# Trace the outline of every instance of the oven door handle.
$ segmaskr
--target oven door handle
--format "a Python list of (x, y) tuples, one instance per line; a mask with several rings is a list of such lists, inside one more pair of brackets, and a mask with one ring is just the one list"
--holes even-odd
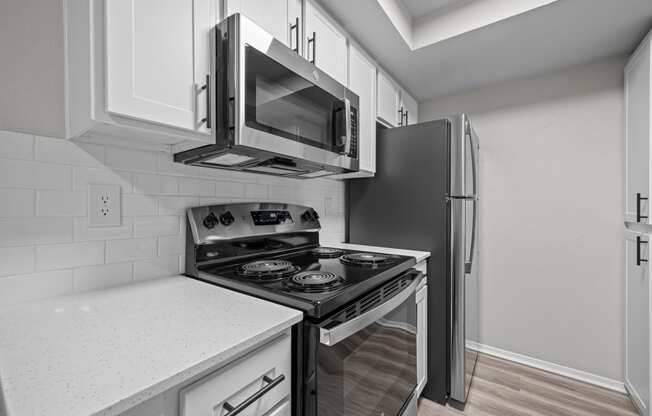
[(416, 288), (423, 276), (423, 273), (418, 272), (418, 274), (408, 287), (404, 289), (399, 293), (377, 307), (341, 324), (329, 329), (320, 328), (320, 343), (327, 346), (333, 346), (352, 335), (377, 321), (399, 306), (415, 293)]

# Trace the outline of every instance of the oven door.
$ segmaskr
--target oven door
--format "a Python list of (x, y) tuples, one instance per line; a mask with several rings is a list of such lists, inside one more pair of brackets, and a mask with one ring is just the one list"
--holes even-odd
[(403, 414), (403, 409), (407, 407), (417, 383), (416, 366), (416, 312), (415, 289), (422, 275), (412, 271), (410, 277), (415, 277), (396, 294), (364, 313), (359, 313), (360, 308), (365, 308), (365, 302), (373, 301), (375, 296), (383, 297), (382, 290), (357, 302), (355, 307), (359, 314), (348, 320), (341, 319), (341, 315), (320, 328), (320, 339), (317, 356), (317, 404), (319, 416), (394, 416)]

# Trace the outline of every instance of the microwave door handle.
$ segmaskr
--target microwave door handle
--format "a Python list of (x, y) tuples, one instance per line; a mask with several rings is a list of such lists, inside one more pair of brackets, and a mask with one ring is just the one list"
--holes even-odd
[(320, 343), (327, 346), (333, 346), (377, 321), (402, 304), (415, 292), (417, 286), (421, 280), (423, 274), (419, 273), (409, 286), (403, 289), (401, 292), (375, 308), (330, 329), (320, 328)]
[(345, 109), (345, 133), (344, 154), (349, 155), (351, 151), (351, 134), (352, 127), (351, 106), (350, 99), (346, 98), (344, 99)]

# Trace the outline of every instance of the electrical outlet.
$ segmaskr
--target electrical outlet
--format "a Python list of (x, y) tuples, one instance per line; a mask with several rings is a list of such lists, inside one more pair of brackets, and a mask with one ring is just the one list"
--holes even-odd
[(121, 189), (119, 185), (93, 184), (88, 184), (88, 221), (89, 227), (98, 227), (121, 226)]

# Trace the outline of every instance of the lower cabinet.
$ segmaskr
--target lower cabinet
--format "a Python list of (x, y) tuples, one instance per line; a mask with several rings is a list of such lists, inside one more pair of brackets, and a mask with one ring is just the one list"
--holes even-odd
[[(417, 313), (417, 394), (419, 397), (427, 381), (427, 305), (427, 284), (423, 284), (417, 291), (416, 295)], [(426, 283), (426, 278), (424, 278), (424, 283)]]
[(193, 416), (212, 415), (227, 416), (233, 413), (243, 416), (291, 416), (291, 337), (288, 330), (284, 335), (275, 339), (242, 357), (206, 375), (171, 389), (125, 412), (121, 416)]

